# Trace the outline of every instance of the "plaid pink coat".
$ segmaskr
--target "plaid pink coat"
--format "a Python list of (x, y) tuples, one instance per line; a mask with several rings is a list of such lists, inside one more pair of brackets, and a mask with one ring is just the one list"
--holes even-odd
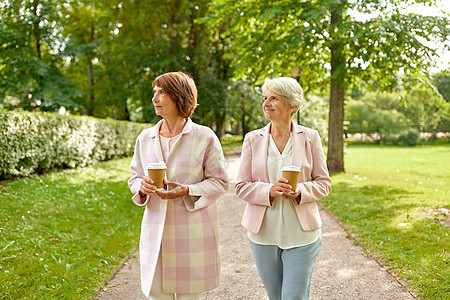
[(163, 161), (158, 131), (162, 122), (151, 128), (144, 130), (137, 139), (133, 158), (130, 167), (132, 175), (128, 182), (131, 191), (134, 195), (133, 200), (137, 205), (146, 207), (144, 213), (141, 230), (140, 248), (141, 287), (144, 294), (148, 297), (152, 284), (157, 261), (160, 254), (162, 258), (162, 282), (164, 293), (197, 293), (216, 288), (219, 284), (220, 263), (219, 250), (219, 227), (216, 201), (219, 197), (228, 187), (228, 177), (225, 169), (223, 152), (219, 141), (213, 131), (205, 126), (198, 125), (188, 119), (180, 138), (171, 150), (166, 162), (168, 168), (166, 176), (168, 180), (189, 185), (190, 191), (195, 190), (200, 196), (187, 196), (171, 200), (164, 200), (156, 195), (147, 198), (144, 204), (140, 204), (139, 188), (143, 177), (146, 173), (146, 165), (150, 162)]

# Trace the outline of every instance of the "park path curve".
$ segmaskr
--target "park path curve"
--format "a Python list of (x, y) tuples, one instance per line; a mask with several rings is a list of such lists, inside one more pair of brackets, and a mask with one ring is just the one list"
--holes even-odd
[[(346, 237), (347, 233), (329, 213), (322, 209), (321, 214), (323, 222), (323, 233), (322, 248), (317, 259), (313, 275), (311, 287), (311, 299), (354, 299), (401, 300), (414, 299), (413, 295), (394, 277), (380, 264), (369, 258), (365, 250)], [(239, 160), (239, 155), (229, 155), (226, 159), (227, 167), (231, 182), (229, 191), (218, 200), (221, 234), (220, 239), (222, 261), (221, 278), (221, 284), (218, 288), (203, 294), (200, 300), (236, 300), (241, 299), (268, 300), (259, 277), (253, 259), (245, 229), (239, 224), (245, 206), (244, 202), (235, 196), (233, 187), (236, 177)], [(138, 252), (134, 256), (125, 261), (108, 282), (93, 298), (100, 300), (145, 300), (145, 296), (140, 292)]]

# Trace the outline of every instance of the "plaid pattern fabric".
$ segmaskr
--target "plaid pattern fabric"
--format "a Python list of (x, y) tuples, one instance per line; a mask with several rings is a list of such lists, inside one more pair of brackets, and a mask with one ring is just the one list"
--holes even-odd
[(216, 204), (212, 204), (208, 209), (202, 209), (198, 211), (187, 213), (185, 208), (175, 205), (169, 201), (166, 217), (166, 223), (163, 234), (162, 243), (162, 263), (163, 291), (168, 292), (191, 293), (205, 291), (217, 287), (219, 283), (220, 262), (219, 257), (218, 221)]
[[(193, 123), (189, 118), (180, 138), (171, 151), (167, 159), (167, 180), (187, 184), (198, 193), (200, 191), (203, 196), (187, 196), (171, 200), (164, 200), (155, 195), (142, 204), (146, 207), (143, 217), (140, 242), (141, 284), (142, 290), (147, 297), (149, 294), (158, 257), (160, 250), (162, 257), (162, 283), (164, 292), (171, 293), (193, 293), (202, 292), (217, 287), (219, 283), (220, 264), (219, 249), (219, 231), (217, 207), (215, 202), (228, 187), (228, 178), (225, 167), (223, 154), (220, 143), (214, 133), (209, 128)], [(139, 205), (138, 194), (140, 184), (145, 173), (145, 168), (148, 163), (163, 160), (158, 133), (161, 121), (155, 127), (143, 131), (137, 139), (135, 151), (130, 167), (133, 176), (128, 181), (135, 203)]]

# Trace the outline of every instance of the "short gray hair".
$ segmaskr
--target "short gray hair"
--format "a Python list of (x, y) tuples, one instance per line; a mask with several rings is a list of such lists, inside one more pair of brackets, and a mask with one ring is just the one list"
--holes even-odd
[(266, 78), (264, 83), (262, 87), (263, 94), (270, 90), (271, 91), (282, 96), (284, 101), (291, 106), (295, 106), (296, 107), (292, 114), (293, 115), (299, 110), (303, 102), (304, 97), (302, 88), (298, 82), (294, 79), (289, 77), (279, 77), (275, 78)]

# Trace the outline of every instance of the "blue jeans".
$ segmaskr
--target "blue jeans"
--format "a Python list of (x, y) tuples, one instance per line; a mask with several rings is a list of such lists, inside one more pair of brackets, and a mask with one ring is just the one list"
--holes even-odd
[(311, 244), (304, 246), (288, 249), (282, 249), (277, 246), (256, 244), (250, 241), (251, 246), (256, 265), (261, 279), (265, 287), (266, 292), (270, 300), (309, 300), (311, 277), (316, 258), (321, 248), (322, 237), (320, 236), (318, 240)]

